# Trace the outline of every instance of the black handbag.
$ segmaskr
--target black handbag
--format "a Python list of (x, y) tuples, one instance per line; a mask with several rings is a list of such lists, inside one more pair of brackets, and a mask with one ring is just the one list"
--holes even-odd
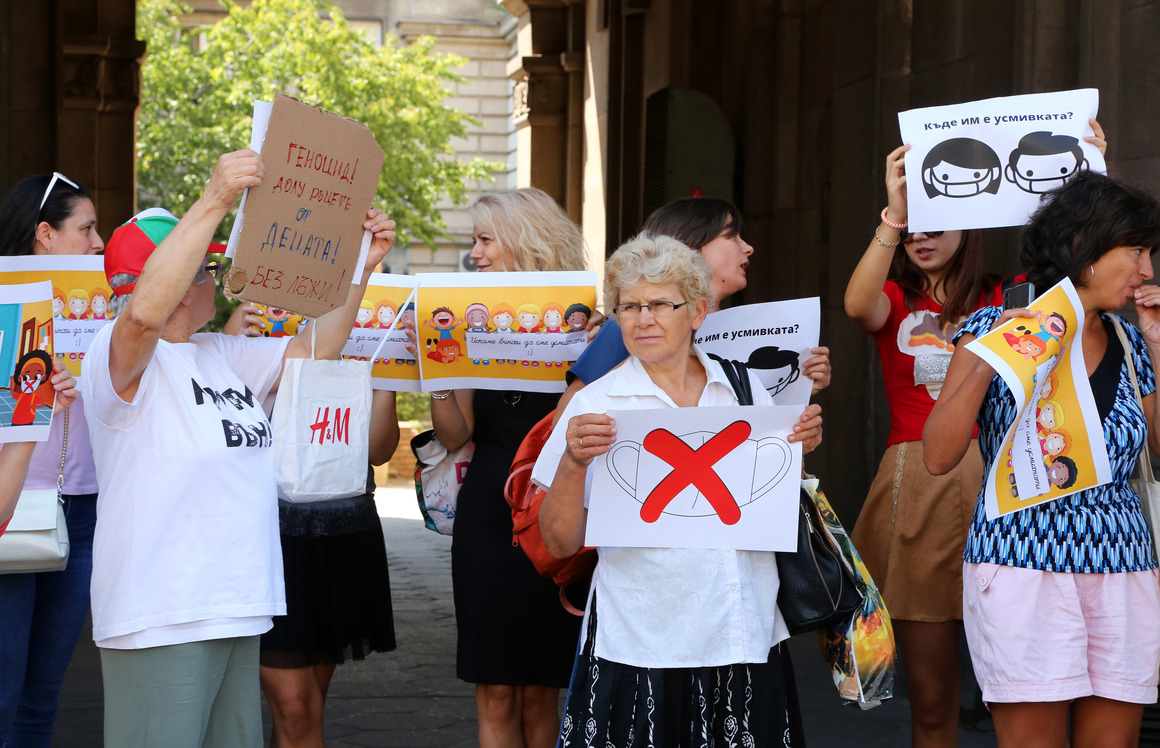
[[(800, 513), (797, 535), (797, 550), (793, 552), (779, 552), (775, 554), (780, 582), (777, 605), (790, 633), (795, 634), (822, 629), (850, 617), (864, 602), (854, 572), (822, 529), (817, 505), (803, 487), (800, 492)], [(737, 396), (740, 405), (752, 405), (753, 401), (747, 367), (741, 362), (714, 357), (722, 366)]]

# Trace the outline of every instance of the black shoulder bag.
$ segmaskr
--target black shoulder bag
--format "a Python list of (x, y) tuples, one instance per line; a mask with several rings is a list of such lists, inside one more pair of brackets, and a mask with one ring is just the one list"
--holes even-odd
[[(850, 617), (863, 601), (854, 573), (821, 528), (821, 521), (816, 504), (803, 487), (800, 492), (797, 551), (775, 553), (780, 583), (777, 604), (791, 634), (795, 634), (822, 629)], [(713, 357), (721, 364), (740, 405), (753, 405), (753, 399), (748, 369), (742, 362)]]

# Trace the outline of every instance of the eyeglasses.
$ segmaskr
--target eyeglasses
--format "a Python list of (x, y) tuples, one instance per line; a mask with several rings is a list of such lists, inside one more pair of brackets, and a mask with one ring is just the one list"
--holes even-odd
[(907, 244), (917, 241), (914, 237), (916, 233), (923, 233), (928, 238), (936, 238), (941, 236), (946, 232), (944, 231), (912, 232), (902, 231), (900, 234), (900, 243)]
[(210, 261), (205, 264), (203, 268), (203, 272), (205, 276), (216, 281), (220, 279), (223, 269), (223, 263), (216, 261)]
[(47, 200), (58, 181), (61, 181), (71, 186), (75, 189), (80, 189), (77, 184), (58, 172), (53, 172), (52, 176), (48, 184), (38, 207), (38, 215), (43, 208)]
[(642, 309), (647, 309), (653, 317), (665, 317), (677, 309), (686, 306), (689, 302), (676, 303), (671, 301), (659, 300), (643, 304), (637, 303), (625, 303), (617, 305), (612, 309), (613, 313), (619, 317), (634, 318), (638, 316)]

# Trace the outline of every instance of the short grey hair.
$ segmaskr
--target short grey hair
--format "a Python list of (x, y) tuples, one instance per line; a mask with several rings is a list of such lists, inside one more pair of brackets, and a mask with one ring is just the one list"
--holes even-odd
[(691, 302), (690, 311), (699, 301), (709, 299), (712, 280), (712, 272), (705, 259), (698, 253), (672, 237), (643, 233), (629, 240), (615, 251), (607, 261), (604, 291), (605, 301), (609, 311), (619, 303), (621, 289), (644, 283), (657, 284), (676, 283), (685, 302)]
[[(115, 293), (113, 297), (109, 300), (109, 310), (115, 316), (119, 316), (127, 305), (132, 295), (131, 291), (130, 293), (126, 294)], [(139, 276), (127, 273), (117, 273), (110, 280), (110, 286), (114, 288), (119, 288), (129, 284), (136, 283)]]

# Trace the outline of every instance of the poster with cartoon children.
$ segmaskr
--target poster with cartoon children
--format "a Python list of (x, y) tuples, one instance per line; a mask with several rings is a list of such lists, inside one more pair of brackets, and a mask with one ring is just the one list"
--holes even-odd
[(51, 383), (54, 349), (53, 290), (51, 281), (44, 280), (36, 283), (0, 285), (0, 376), (3, 380), (0, 390), (0, 443), (19, 441), (43, 441), (48, 438), (56, 392)]
[(54, 354), (56, 360), (64, 362), (76, 378), (81, 376), (83, 359), (93, 338), (102, 327), (112, 321), (114, 316), (110, 308), (111, 293), (104, 271), (103, 258), (99, 256), (32, 255), (28, 256), (0, 257), (0, 284), (24, 284), (45, 281), (51, 282), (50, 300), (55, 337)]
[(372, 369), (372, 388), (404, 392), (420, 391), (421, 383), (420, 368), (414, 355), (405, 348), (408, 342), (404, 328), (420, 335), (426, 334), (417, 331), (415, 306), (416, 276), (373, 273), (370, 277), (353, 330), (342, 352), (344, 359), (368, 360), (382, 344)]
[(418, 275), (419, 285), (417, 309), (419, 358), (424, 392), (452, 388), (511, 389), (540, 392), (562, 392), (565, 387), (564, 374), (587, 344), (585, 328), (596, 302), (596, 274), (592, 272), (507, 272), (476, 274), (450, 273)]
[(708, 354), (744, 363), (758, 376), (778, 405), (808, 404), (812, 391), (812, 379), (801, 376), (803, 363), (813, 356), (811, 349), (818, 345), (820, 330), (820, 298), (808, 298), (748, 305), (725, 309), (708, 316), (694, 335), (694, 342)]
[(260, 304), (254, 304), (258, 311), (255, 316), (259, 318), (257, 328), (264, 337), (292, 337), (297, 335), (300, 329), (304, 330), (308, 322), (307, 318), (280, 308), (270, 307)]
[(898, 117), (902, 142), (911, 146), (905, 157), (909, 231), (913, 232), (1025, 225), (1043, 193), (1062, 185), (1084, 169), (1105, 173), (1106, 163), (1098, 148), (1083, 139), (1095, 133), (1088, 121), (1096, 117), (1099, 99), (1098, 89), (1077, 90), (1005, 97), (900, 112)]
[(981, 357), (1001, 375), (1014, 395), (1018, 415), (1006, 435), (999, 459), (995, 460), (985, 485), (985, 507), (989, 520), (1109, 482), (1112, 477), (1099, 415), (1094, 401), (1081, 346), (1073, 343), (1084, 322), (1084, 311), (1070, 279), (1066, 279), (1039, 297), (1029, 307), (1037, 316), (1015, 318), (968, 344), (967, 348)]

